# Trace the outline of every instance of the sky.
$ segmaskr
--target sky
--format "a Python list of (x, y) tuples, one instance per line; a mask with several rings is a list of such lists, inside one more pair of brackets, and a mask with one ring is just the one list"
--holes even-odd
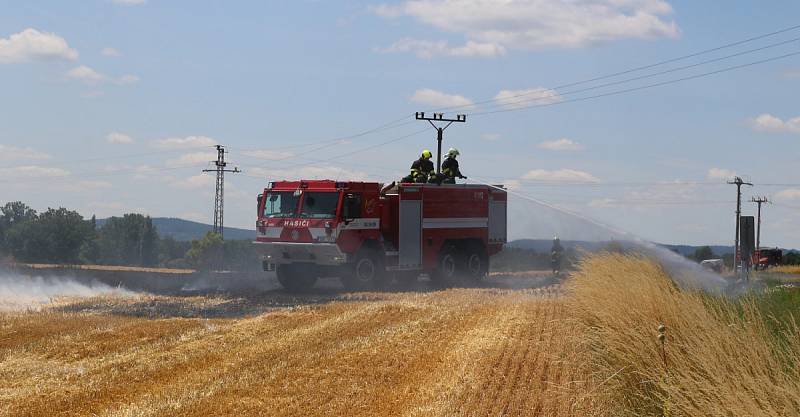
[(226, 145), (228, 163), (244, 172), (226, 176), (225, 225), (252, 229), (256, 196), (271, 179), (319, 178), (388, 181), (403, 177), (423, 148), (435, 149), (435, 130), (414, 118), (414, 112), (444, 109), (446, 115), (467, 114), (467, 122), (454, 124), (445, 131), (445, 147), (458, 147), (462, 170), (471, 182), (503, 183), (515, 194), (510, 221), (511, 237), (584, 237), (570, 218), (526, 199), (542, 201), (659, 243), (732, 244), (736, 188), (726, 183), (737, 175), (755, 185), (743, 188), (743, 215), (755, 214), (754, 196), (766, 196), (775, 203), (763, 206), (762, 244), (800, 248), (800, 105), (800, 54), (800, 28), (798, 1), (558, 0), (242, 1), (154, 0), (0, 1), (0, 202), (22, 200), (39, 210), (63, 205), (87, 216), (106, 217), (131, 212), (212, 223), (214, 178), (201, 172), (215, 156), (214, 145)]

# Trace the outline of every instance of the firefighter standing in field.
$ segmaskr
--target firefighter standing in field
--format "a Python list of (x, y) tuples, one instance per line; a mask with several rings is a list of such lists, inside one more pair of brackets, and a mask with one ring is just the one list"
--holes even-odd
[(410, 174), (401, 180), (403, 182), (427, 183), (434, 173), (434, 166), (431, 160), (432, 154), (430, 150), (423, 150), (419, 159), (415, 160), (412, 164)]
[(559, 275), (561, 268), (563, 253), (564, 249), (560, 242), (560, 239), (556, 236), (553, 240), (553, 245), (551, 251), (551, 264), (554, 275)]
[(457, 178), (464, 179), (468, 178), (462, 174), (459, 168), (459, 164), (456, 158), (460, 153), (456, 148), (450, 148), (443, 162), (442, 161), (441, 172), (443, 177), (442, 182), (446, 184), (455, 184)]

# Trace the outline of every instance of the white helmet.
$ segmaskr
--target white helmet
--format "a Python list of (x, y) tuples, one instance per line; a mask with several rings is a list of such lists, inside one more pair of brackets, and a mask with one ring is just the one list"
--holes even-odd
[(460, 153), (456, 148), (452, 148), (452, 147), (448, 150), (447, 155), (447, 156), (452, 157), (456, 157), (461, 154)]

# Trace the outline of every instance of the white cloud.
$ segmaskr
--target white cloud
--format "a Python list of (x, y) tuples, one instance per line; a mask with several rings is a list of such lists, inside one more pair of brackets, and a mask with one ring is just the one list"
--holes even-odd
[(0, 177), (5, 178), (21, 178), (25, 179), (38, 178), (61, 177), (70, 175), (69, 171), (60, 168), (48, 167), (33, 165), (29, 165), (27, 166), (22, 166), (10, 168), (0, 168)]
[(104, 75), (85, 65), (80, 65), (67, 72), (67, 77), (73, 79), (78, 80), (84, 82), (88, 84), (95, 84), (100, 83), (106, 80), (107, 76)]
[(295, 168), (276, 169), (256, 168), (252, 168), (247, 171), (248, 175), (264, 177), (265, 180), (273, 181), (299, 179), (320, 179), (343, 180), (351, 179), (356, 180), (363, 180), (376, 179), (364, 172), (349, 169), (330, 165), (322, 165), (320, 166), (303, 166)]
[(586, 172), (582, 171), (569, 169), (549, 170), (538, 169), (536, 170), (532, 170), (521, 177), (524, 180), (530, 180), (552, 182), (587, 182), (594, 183), (601, 182), (598, 178)]
[(128, 74), (121, 76), (117, 81), (118, 84), (123, 85), (127, 85), (137, 83), (140, 79), (138, 76), (129, 74)]
[(449, 107), (470, 106), (474, 103), (469, 99), (460, 95), (449, 94), (439, 91), (427, 88), (418, 90), (410, 97), (410, 101), (417, 103), (434, 107)]
[(129, 6), (145, 4), (148, 0), (112, 0), (112, 2), (116, 4)]
[(8, 38), (0, 38), (0, 63), (18, 63), (34, 61), (59, 60), (67, 60), (72, 61), (78, 59), (78, 52), (70, 47), (64, 38), (52, 33), (39, 32), (37, 29), (28, 28), (18, 33), (10, 35)]
[[(252, 157), (257, 159), (272, 160), (287, 159), (292, 157), (295, 155), (291, 152), (284, 151), (266, 150), (249, 150), (241, 152), (244, 155)], [(340, 144), (346, 144), (351, 143), (346, 141), (340, 141)]]
[(157, 173), (157, 168), (147, 165), (141, 165), (134, 168), (135, 172), (132, 179), (139, 180), (146, 180), (150, 178), (155, 175), (161, 175), (161, 180), (170, 180), (172, 179)]
[(110, 47), (106, 47), (101, 50), (101, 54), (105, 56), (113, 57), (117, 57), (121, 56), (121, 54), (117, 49)]
[(718, 168), (710, 168), (707, 173), (707, 178), (714, 180), (732, 180), (737, 175), (734, 171), (726, 169)]
[(584, 146), (567, 138), (562, 138), (557, 140), (549, 141), (545, 141), (540, 143), (536, 145), (538, 148), (555, 151), (579, 151), (584, 149)]
[(488, 133), (481, 135), (481, 139), (485, 141), (491, 142), (495, 142), (500, 140), (501, 139), (501, 135), (496, 133)]
[(775, 198), (779, 200), (800, 200), (800, 189), (796, 188), (789, 188), (791, 189), (786, 189), (779, 192), (775, 194)]
[(116, 132), (110, 132), (106, 137), (106, 142), (114, 144), (130, 144), (135, 142), (131, 136), (122, 133)]
[(503, 46), (493, 43), (489, 43), (470, 41), (460, 46), (452, 46), (446, 41), (433, 41), (404, 38), (385, 48), (377, 48), (376, 51), (384, 53), (411, 52), (420, 58), (429, 59), (440, 56), (465, 57), (484, 57), (488, 58), (505, 55), (506, 50)]
[(623, 39), (637, 39), (674, 38), (679, 36), (679, 30), (675, 22), (667, 18), (674, 11), (666, 0), (425, 0), (406, 0), (396, 5), (383, 5), (372, 8), (373, 12), (385, 18), (408, 16), (444, 32), (462, 35), (469, 41), (505, 48), (529, 49), (580, 47), (597, 43)]
[(517, 90), (501, 90), (494, 98), (502, 106), (509, 109), (514, 109), (523, 108), (527, 106), (535, 106), (553, 104), (563, 100), (562, 96), (555, 90), (539, 87), (534, 88)]
[(203, 136), (190, 136), (183, 138), (168, 138), (152, 141), (151, 146), (158, 149), (181, 149), (205, 147), (210, 147), (216, 145), (217, 143), (214, 139)]
[(189, 189), (195, 189), (211, 187), (215, 184), (215, 177), (206, 173), (202, 173), (183, 179), (179, 180), (175, 180), (170, 184), (176, 188)]
[(800, 69), (794, 69), (792, 70), (788, 70), (783, 73), (783, 77), (787, 79), (800, 79)]
[(64, 191), (71, 192), (84, 192), (93, 191), (112, 188), (113, 185), (107, 181), (86, 180), (84, 181), (71, 182), (63, 185), (59, 185), (59, 189)]
[(182, 155), (176, 159), (172, 159), (167, 161), (166, 165), (170, 167), (175, 167), (193, 165), (202, 163), (206, 163), (216, 159), (218, 155), (214, 152), (196, 152)]
[(110, 81), (120, 85), (128, 85), (136, 83), (139, 81), (139, 77), (134, 75), (128, 74), (122, 76), (118, 78), (114, 79), (85, 65), (80, 65), (67, 72), (67, 77), (72, 79), (81, 81), (87, 84), (94, 85)]
[(749, 122), (752, 128), (758, 131), (774, 133), (800, 133), (800, 116), (789, 119), (785, 121), (775, 116), (764, 113)]
[(0, 161), (13, 161), (25, 159), (26, 160), (43, 160), (50, 159), (52, 155), (37, 151), (29, 147), (20, 147), (0, 144)]

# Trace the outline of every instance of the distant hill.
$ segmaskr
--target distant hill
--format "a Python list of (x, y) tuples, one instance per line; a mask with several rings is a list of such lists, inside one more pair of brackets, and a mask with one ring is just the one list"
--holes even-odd
[[(157, 217), (152, 219), (160, 237), (170, 236), (176, 240), (181, 241), (188, 241), (201, 238), (209, 231), (213, 228), (211, 225), (177, 218), (163, 218)], [(250, 230), (228, 227), (224, 227), (224, 235), (226, 240), (251, 240), (255, 238), (255, 230)], [(97, 222), (98, 227), (102, 226), (107, 219), (98, 219)]]

